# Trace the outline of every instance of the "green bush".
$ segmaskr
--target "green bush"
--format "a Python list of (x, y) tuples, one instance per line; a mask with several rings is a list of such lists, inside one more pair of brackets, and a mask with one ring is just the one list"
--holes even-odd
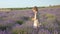
[(22, 27), (24, 28), (15, 27), (17, 28), (13, 28), (11, 32), (13, 33), (11, 34), (31, 34), (33, 29), (28, 27)]
[(12, 32), (12, 34), (24, 34), (25, 32), (25, 30), (23, 29), (13, 29)]
[(10, 23), (2, 24), (4, 23), (1, 24), (0, 22), (0, 30), (4, 31), (5, 30), (8, 28), (8, 29), (12, 29), (10, 28), (15, 24)]
[(0, 30), (3, 30), (1, 31), (6, 30), (7, 27), (5, 26), (0, 26)]
[(14, 28), (12, 31), (12, 34), (24, 34), (25, 30), (23, 29), (18, 28)]
[(47, 20), (51, 20), (56, 19), (56, 16), (51, 14), (45, 14), (45, 15), (47, 18)]
[(19, 24), (22, 25), (23, 23), (23, 21), (22, 20), (19, 20), (15, 22)]

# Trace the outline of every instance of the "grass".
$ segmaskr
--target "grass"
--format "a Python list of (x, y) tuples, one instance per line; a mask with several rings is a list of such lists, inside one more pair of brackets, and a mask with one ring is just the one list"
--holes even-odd
[(45, 15), (48, 21), (49, 20), (55, 20), (56, 18), (56, 16), (51, 14), (45, 14)]
[(9, 29), (11, 29), (14, 24), (15, 23), (5, 23), (7, 24), (3, 23), (0, 23), (0, 30), (4, 31), (5, 30), (8, 28)]
[(12, 34), (24, 34), (25, 32), (25, 30), (23, 29), (13, 29), (12, 32)]
[(19, 20), (17, 21), (16, 22), (16, 23), (22, 25), (24, 22), (25, 21)]
[(12, 34), (27, 34), (32, 33), (32, 28), (26, 27), (22, 28), (16, 28), (12, 29)]

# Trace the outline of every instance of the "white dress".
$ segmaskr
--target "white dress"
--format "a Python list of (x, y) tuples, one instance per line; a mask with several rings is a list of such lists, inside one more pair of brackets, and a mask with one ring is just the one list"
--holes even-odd
[(38, 22), (40, 21), (39, 18), (39, 14), (35, 12), (34, 15), (34, 21), (33, 25), (34, 31), (33, 30), (34, 34), (38, 34), (40, 25), (42, 24)]
[(37, 13), (36, 12), (34, 16), (34, 20), (33, 27), (35, 28), (39, 27), (41, 25), (38, 21), (37, 17)]
[(33, 23), (34, 28), (37, 28), (39, 23), (38, 24), (38, 20), (34, 20), (34, 25)]

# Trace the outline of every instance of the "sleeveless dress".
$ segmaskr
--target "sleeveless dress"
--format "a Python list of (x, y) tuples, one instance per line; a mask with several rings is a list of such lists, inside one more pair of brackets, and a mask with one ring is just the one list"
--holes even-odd
[(39, 13), (38, 12), (34, 14), (34, 20), (33, 27), (36, 28), (40, 26), (42, 24), (38, 22), (41, 22), (39, 20), (40, 16), (39, 18)]

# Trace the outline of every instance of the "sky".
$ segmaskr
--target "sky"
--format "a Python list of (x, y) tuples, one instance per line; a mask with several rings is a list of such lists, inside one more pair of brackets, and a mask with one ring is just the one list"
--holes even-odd
[(0, 8), (18, 8), (31, 7), (36, 6), (40, 7), (43, 6), (56, 5), (60, 5), (60, 0), (0, 0)]

